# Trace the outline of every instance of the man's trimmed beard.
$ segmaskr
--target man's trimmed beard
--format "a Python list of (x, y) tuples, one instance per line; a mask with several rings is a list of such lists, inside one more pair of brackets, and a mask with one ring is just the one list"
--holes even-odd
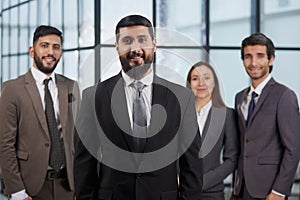
[(153, 62), (153, 58), (151, 57), (145, 57), (144, 55), (146, 54), (143, 54), (143, 58), (145, 62), (144, 65), (140, 65), (137, 63), (135, 63), (135, 66), (130, 66), (128, 60), (130, 59), (129, 56), (129, 55), (125, 58), (120, 56), (119, 58), (122, 66), (123, 71), (129, 76), (135, 79), (136, 80), (140, 80), (149, 69), (151, 66)]
[(56, 60), (56, 58), (53, 58), (57, 61), (56, 62), (52, 68), (48, 68), (44, 66), (41, 60), (37, 55), (35, 51), (34, 54), (34, 61), (38, 69), (42, 72), (48, 74), (52, 73), (55, 69), (60, 59)]

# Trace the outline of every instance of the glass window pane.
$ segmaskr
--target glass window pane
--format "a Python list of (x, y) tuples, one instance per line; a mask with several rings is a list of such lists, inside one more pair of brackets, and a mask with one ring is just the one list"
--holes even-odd
[(31, 1), (29, 4), (30, 11), (29, 14), (29, 23), (28, 21), (30, 28), (29, 32), (30, 34), (30, 38), (29, 43), (32, 44), (32, 42), (33, 34), (37, 24), (37, 8), (38, 4), (37, 6), (37, 1)]
[[(202, 31), (202, 27), (204, 20), (202, 17), (202, 6), (201, 1), (197, 0), (191, 0), (187, 3), (186, 1), (178, 0), (171, 0), (173, 1), (165, 0), (158, 0), (156, 6), (157, 4), (157, 27), (164, 27), (170, 29), (175, 30), (192, 38), (199, 43), (201, 43)], [(187, 14), (192, 13), (194, 14)]]
[(32, 67), (28, 64), (29, 56), (30, 55), (22, 55), (20, 56), (19, 57), (19, 61), (20, 65), (19, 70), (19, 74), (25, 74), (28, 70), (28, 69)]
[(227, 0), (226, 3), (221, 0), (211, 0), (210, 3), (210, 44), (220, 46), (220, 45), (239, 46), (241, 42), (245, 35), (249, 35), (250, 31), (250, 13), (251, 9), (250, 0), (246, 0), (242, 1), (238, 0)]
[(18, 38), (18, 28), (15, 26), (11, 26), (10, 45), (10, 53), (18, 53), (18, 42), (19, 44), (18, 40), (19, 36)]
[(299, 106), (300, 104), (300, 71), (299, 62), (300, 52), (298, 51), (281, 51), (277, 50), (276, 53), (275, 51), (276, 55), (275, 61), (273, 66), (273, 70), (271, 74), (277, 81), (282, 83), (290, 88), (297, 94)]
[(105, 80), (119, 73), (121, 69), (121, 65), (119, 59), (119, 57), (115, 48), (113, 47), (105, 47), (101, 48), (101, 70), (100, 68), (101, 74), (101, 81)]
[(263, 6), (261, 21), (261, 30), (271, 38), (274, 42), (276, 46), (293, 47), (300, 47), (300, 36), (299, 38), (300, 30), (300, 1), (296, 0), (270, 0), (268, 1), (263, 1), (264, 5)]
[(41, 0), (43, 1), (38, 1), (38, 16), (37, 21), (38, 19), (38, 24), (49, 24), (49, 6), (50, 8), (49, 0)]
[(94, 55), (95, 57), (94, 50), (83, 50), (85, 51), (80, 51), (80, 63), (79, 74), (79, 78), (78, 80), (80, 89), (82, 90), (90, 86), (94, 85), (95, 81), (94, 79), (95, 73), (95, 60)]
[(5, 9), (9, 7), (10, 0), (2, 0), (1, 2), (2, 6), (1, 4), (3, 10), (4, 9)]
[(78, 79), (78, 51), (72, 51), (70, 52), (64, 52), (63, 56), (64, 58), (64, 75), (71, 79), (76, 80)]
[(119, 20), (124, 17), (130, 14), (140, 14), (146, 17), (152, 21), (152, 1), (143, 1), (143, 3), (137, 3), (137, 1), (133, 0), (111, 0), (107, 1), (102, 1), (101, 4), (101, 42), (106, 44), (109, 39), (114, 38), (114, 35), (115, 27)]
[(50, 24), (55, 27), (61, 30), (62, 26), (62, 2), (63, 4), (62, 0), (51, 0), (50, 3)]
[(159, 48), (156, 52), (156, 69), (155, 67), (156, 72), (159, 76), (164, 78), (170, 81), (181, 85), (185, 87), (186, 85), (186, 78), (189, 70), (192, 65), (201, 60), (205, 60), (208, 56), (206, 51), (202, 49), (167, 49)]
[(2, 75), (1, 79), (2, 77), (2, 82), (9, 80), (9, 70), (10, 66), (9, 57), (3, 57), (2, 60), (3, 63), (2, 68)]
[[(240, 57), (240, 50), (210, 50), (210, 58), (219, 79), (222, 93), (223, 99), (228, 106), (234, 108), (234, 100), (236, 93), (248, 86), (249, 86), (250, 82), (249, 78), (245, 70), (244, 71), (243, 63)], [(240, 78), (233, 78), (238, 77)]]
[(69, 0), (65, 0), (64, 3), (64, 34), (64, 49), (73, 48), (77, 48), (78, 46), (78, 31), (77, 27), (78, 21), (77, 15), (78, 17), (77, 8), (77, 1)]
[(18, 71), (19, 73), (18, 66), (19, 68), (18, 57), (16, 56), (12, 56), (9, 61), (10, 61), (9, 77), (9, 79), (13, 79), (17, 77), (19, 75)]
[(9, 53), (9, 43), (10, 39), (9, 30), (9, 14), (8, 16), (9, 12), (8, 11), (4, 11), (6, 12), (3, 12), (2, 21), (3, 19), (3, 25), (2, 23), (3, 29), (3, 39), (1, 40), (2, 42), (3, 47), (2, 50), (2, 54), (6, 55), (7, 54)]
[(80, 0), (79, 3), (80, 14), (79, 23), (80, 28), (79, 45), (81, 47), (93, 46), (95, 43), (95, 38), (94, 33), (95, 29), (94, 28), (95, 24), (94, 19), (94, 0)]
[(20, 29), (19, 46), (19, 52), (21, 53), (28, 52), (28, 48), (30, 44), (29, 39), (29, 30), (28, 17), (29, 19), (28, 12), (28, 4), (24, 4), (19, 7), (20, 13), (20, 21), (19, 25)]

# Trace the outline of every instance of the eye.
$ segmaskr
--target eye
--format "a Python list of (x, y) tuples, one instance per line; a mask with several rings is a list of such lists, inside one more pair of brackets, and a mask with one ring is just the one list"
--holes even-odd
[(131, 44), (133, 41), (133, 39), (129, 37), (126, 37), (122, 39), (122, 42), (125, 44)]
[(46, 48), (50, 45), (47, 43), (42, 43), (39, 45), (43, 48)]
[(142, 43), (147, 42), (147, 38), (146, 37), (142, 37), (138, 39), (139, 43)]
[(57, 50), (61, 50), (61, 45), (55, 44), (57, 45), (53, 45), (53, 49)]
[(205, 76), (204, 79), (206, 80), (210, 80), (210, 77), (209, 76)]

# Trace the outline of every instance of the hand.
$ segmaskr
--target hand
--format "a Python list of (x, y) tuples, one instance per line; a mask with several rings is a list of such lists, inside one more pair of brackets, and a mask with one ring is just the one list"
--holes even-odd
[(233, 194), (232, 194), (229, 200), (238, 200), (238, 196)]
[(32, 198), (30, 197), (28, 197), (23, 200), (32, 200)]
[(266, 198), (266, 200), (283, 200), (286, 198), (283, 196), (281, 196), (271, 192)]

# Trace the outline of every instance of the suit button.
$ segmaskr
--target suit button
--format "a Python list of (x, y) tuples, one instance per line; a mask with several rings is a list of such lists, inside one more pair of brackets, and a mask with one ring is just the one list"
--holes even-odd
[(250, 140), (246, 139), (246, 143), (250, 142), (248, 141)]
[(136, 176), (136, 179), (138, 179), (142, 176), (141, 175), (139, 172)]
[(245, 155), (245, 159), (248, 159), (248, 155)]
[(50, 146), (49, 143), (45, 143), (45, 146), (48, 147)]

